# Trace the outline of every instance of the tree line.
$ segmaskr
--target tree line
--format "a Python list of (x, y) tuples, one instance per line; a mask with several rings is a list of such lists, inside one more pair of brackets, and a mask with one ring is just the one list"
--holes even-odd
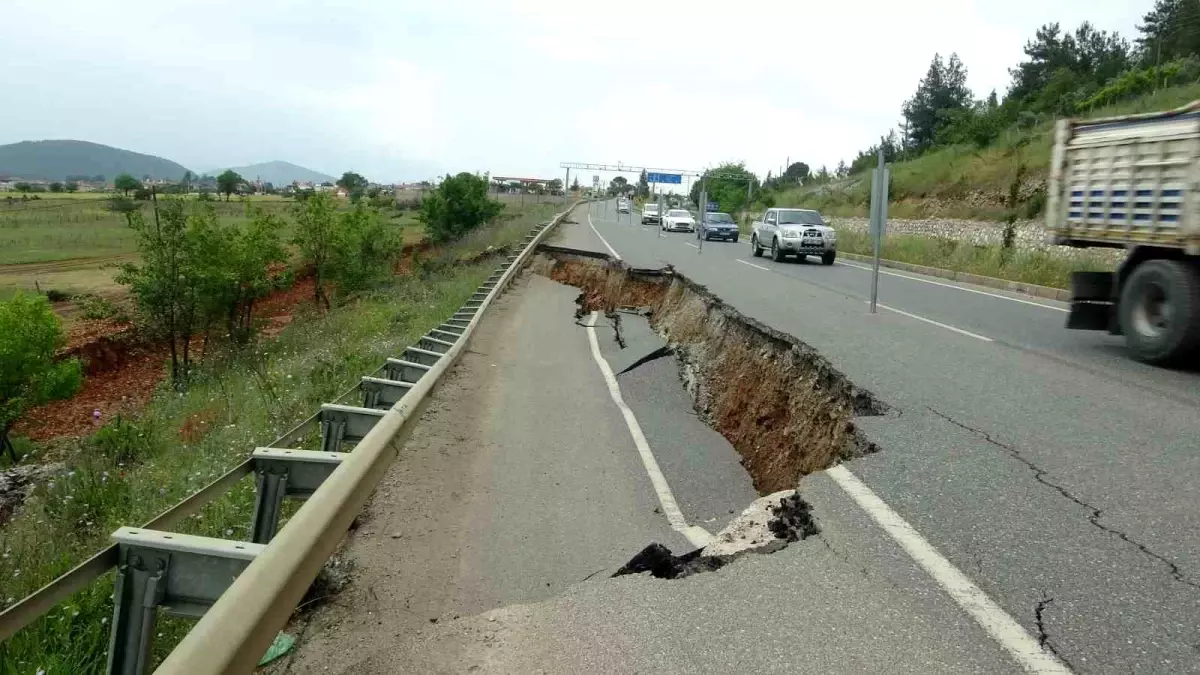
[(1115, 32), (1102, 31), (1085, 21), (1073, 31), (1064, 30), (1058, 22), (1041, 26), (1024, 46), (1025, 59), (1009, 70), (1011, 79), (1002, 101), (995, 90), (978, 99), (966, 84), (967, 68), (955, 53), (946, 58), (936, 53), (912, 97), (902, 104), (900, 132), (893, 130), (856, 156), (846, 171), (856, 173), (874, 165), (880, 148), (887, 162), (919, 156), (936, 148), (954, 145), (986, 147), (1009, 129), (1027, 129), (1054, 117), (1084, 114), (1101, 107), (1151, 93), (1159, 88), (1200, 81), (1200, 4), (1193, 0), (1156, 0), (1152, 9), (1144, 16), (1133, 43)]

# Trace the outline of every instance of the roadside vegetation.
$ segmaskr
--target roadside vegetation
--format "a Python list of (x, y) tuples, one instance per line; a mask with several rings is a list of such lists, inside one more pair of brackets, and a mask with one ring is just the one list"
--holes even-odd
[[(998, 244), (980, 245), (948, 238), (908, 234), (890, 234), (884, 237), (881, 253), (883, 259), (1056, 288), (1069, 288), (1070, 272), (1082, 270), (1100, 271), (1112, 268), (1112, 258), (1100, 252), (1079, 250), (1070, 258), (1047, 250), (1018, 248), (1007, 250)], [(843, 252), (873, 257), (873, 242), (865, 231), (839, 228), (837, 245)]]
[[(245, 459), (254, 446), (267, 444), (308, 416), (320, 405), (348, 391), (361, 375), (404, 348), (455, 311), (495, 267), (494, 256), (517, 244), (534, 224), (546, 221), (559, 206), (531, 203), (527, 209), (486, 205), (491, 217), (455, 226), (456, 235), (402, 263), (397, 227), (367, 205), (331, 212), (324, 196), (317, 195), (295, 206), (294, 220), (308, 219), (320, 227), (282, 226), (273, 214), (259, 212), (245, 228), (218, 225), (204, 203), (189, 212), (184, 204), (162, 200), (157, 215), (158, 227), (170, 235), (138, 234), (141, 251), (141, 262), (124, 271), (138, 301), (138, 320), (170, 332), (156, 312), (194, 311), (190, 342), (195, 345), (202, 330), (213, 328), (209, 347), (165, 381), (146, 406), (134, 414), (99, 420), (90, 436), (42, 445), (19, 439), (25, 462), (61, 464), (51, 478), (33, 485), (15, 516), (0, 528), (0, 608), (13, 603), (105, 546), (111, 532), (123, 525), (140, 524), (174, 504)], [(79, 593), (0, 647), (0, 673), (102, 673), (111, 613), (111, 580), (104, 580)], [(254, 321), (242, 323), (243, 308), (276, 279), (253, 264), (277, 259), (283, 241), (297, 241), (299, 274), (315, 262), (309, 252), (325, 246), (330, 261), (324, 297), (307, 299), (293, 310), (293, 320), (275, 336), (256, 335)], [(177, 529), (181, 532), (246, 540), (255, 488), (250, 476)], [(165, 655), (190, 626), (190, 621), (162, 620), (155, 646), (157, 657)], [(186, 261), (184, 280), (166, 278), (158, 269), (169, 259)], [(223, 262), (210, 258), (213, 241), (238, 251)], [(455, 191), (440, 194), (448, 206), (461, 211)], [(353, 262), (359, 269), (344, 272), (339, 265)], [(378, 246), (372, 234), (379, 234), (388, 242)], [(154, 228), (152, 217), (136, 228)]]

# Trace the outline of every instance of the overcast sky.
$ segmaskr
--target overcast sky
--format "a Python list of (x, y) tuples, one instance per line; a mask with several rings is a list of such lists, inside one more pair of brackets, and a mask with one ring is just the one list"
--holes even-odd
[(665, 0), (625, 3), (446, 0), (353, 2), (257, 0), (147, 1), (5, 0), (0, 15), (0, 143), (55, 138), (88, 140), (165, 157), (197, 170), (280, 159), (334, 175), (353, 169), (376, 181), (423, 179), (450, 171), (490, 171), (493, 175), (560, 176), (559, 161), (574, 161), (698, 169), (728, 160), (742, 161), (762, 176), (790, 158), (833, 168), (898, 124), (900, 105), (912, 92), (935, 52), (958, 52), (969, 70), (969, 84), (980, 98), (994, 87), (1002, 96), (1025, 41), (1044, 23), (1056, 21), (1072, 28), (1084, 19), (1129, 37), (1153, 0), (794, 0), (729, 3)]

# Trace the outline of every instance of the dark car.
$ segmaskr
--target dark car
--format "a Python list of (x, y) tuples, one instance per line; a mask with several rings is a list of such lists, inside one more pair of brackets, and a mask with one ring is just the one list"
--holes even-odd
[(697, 227), (697, 237), (705, 240), (720, 239), (737, 242), (739, 235), (738, 226), (729, 214), (716, 212), (705, 214), (701, 224)]

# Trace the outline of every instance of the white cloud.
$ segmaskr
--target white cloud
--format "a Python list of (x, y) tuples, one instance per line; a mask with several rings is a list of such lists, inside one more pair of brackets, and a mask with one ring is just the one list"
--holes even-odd
[(367, 2), (189, 0), (171, 3), (137, 0), (114, 7), (93, 2), (16, 0), (6, 7), (0, 29), (0, 90), (6, 93), (0, 143), (35, 138), (82, 138), (162, 155), (198, 168), (283, 158), (334, 174), (352, 167), (376, 179), (418, 178), (458, 169), (557, 177), (559, 160), (636, 163), (694, 168), (740, 159), (762, 174), (790, 158), (832, 167), (896, 126), (901, 102), (911, 94), (934, 53), (958, 52), (970, 71), (969, 83), (978, 95), (1004, 90), (1023, 44), (1040, 24), (1056, 20), (1071, 28), (1085, 19), (1128, 35), (1151, 2), (1097, 3), (1092, 0), (945, 0), (806, 2), (769, 1), (716, 6), (678, 0), (663, 0), (615, 9), (582, 2)]

